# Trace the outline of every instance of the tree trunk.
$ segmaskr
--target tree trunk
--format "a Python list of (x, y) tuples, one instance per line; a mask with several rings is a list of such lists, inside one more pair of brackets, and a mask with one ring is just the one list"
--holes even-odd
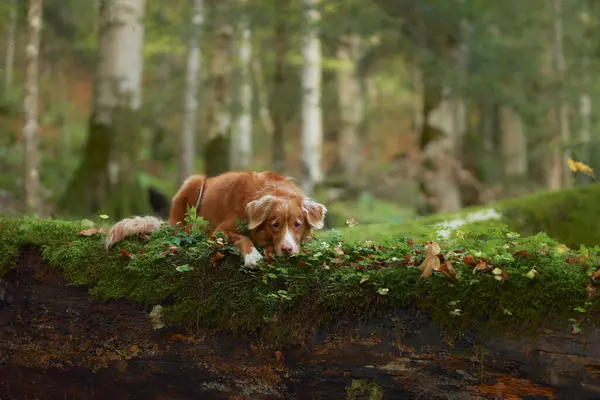
[(269, 106), (271, 118), (273, 122), (272, 149), (272, 158), (273, 170), (278, 173), (283, 174), (285, 171), (286, 158), (285, 157), (285, 129), (286, 115), (285, 111), (289, 104), (285, 101), (281, 100), (285, 98), (286, 76), (286, 61), (288, 50), (288, 21), (284, 18), (285, 12), (289, 6), (289, 0), (280, 0), (282, 9), (276, 16), (277, 20), (274, 33), (275, 47), (275, 70), (273, 76), (273, 87)]
[(9, 20), (7, 29), (6, 44), (5, 72), (4, 93), (5, 99), (9, 96), (13, 81), (13, 73), (15, 49), (15, 41), (17, 22), (17, 4), (16, 0), (9, 0), (10, 2)]
[(25, 87), (24, 110), (25, 124), (24, 128), (25, 150), (25, 182), (26, 208), (27, 212), (35, 214), (40, 211), (40, 198), (38, 164), (38, 77), (40, 42), (40, 33), (42, 22), (42, 0), (29, 0), (28, 18), (29, 32), (29, 40), (26, 48), (27, 66)]
[(502, 107), (500, 112), (502, 117), (500, 117), (502, 128), (502, 148), (505, 179), (513, 180), (514, 179), (523, 179), (527, 177), (528, 169), (527, 144), (526, 138), (522, 121), (519, 114), (507, 107)]
[[(233, 132), (233, 136), (231, 144), (231, 165), (232, 169), (248, 169), (250, 162), (252, 151), (252, 97), (251, 74), (251, 58), (252, 51), (251, 30), (247, 16), (242, 23), (241, 31), (241, 36), (238, 46), (240, 71), (239, 78), (239, 114), (237, 118), (237, 123)], [(246, 0), (242, 0), (242, 4), (246, 4)]]
[(180, 145), (180, 165), (179, 184), (182, 184), (194, 171), (194, 167), (196, 156), (196, 116), (198, 105), (198, 95), (200, 63), (200, 52), (199, 39), (203, 23), (203, 0), (191, 0), (191, 8), (192, 12), (191, 23), (191, 32), (188, 45), (185, 97), (184, 114), (182, 126)]
[(554, 79), (558, 84), (556, 94), (560, 101), (559, 105), (553, 112), (556, 123), (554, 125), (558, 130), (552, 143), (549, 153), (548, 174), (547, 183), (550, 189), (555, 190), (571, 186), (572, 180), (571, 173), (567, 167), (567, 161), (570, 157), (570, 152), (565, 146), (569, 145), (570, 138), (569, 113), (564, 90), (566, 65), (564, 57), (562, 11), (562, 0), (551, 0), (553, 19), (553, 33), (552, 58)]
[(338, 156), (343, 168), (343, 174), (346, 185), (350, 187), (357, 185), (359, 169), (361, 162), (361, 153), (359, 132), (363, 118), (363, 95), (357, 67), (361, 56), (361, 45), (360, 38), (355, 36), (347, 36), (337, 48), (337, 56), (342, 64), (337, 73), (338, 90), (341, 122), (339, 132)]
[(209, 36), (210, 50), (210, 62), (207, 89), (209, 97), (207, 105), (207, 118), (206, 127), (208, 134), (208, 141), (205, 151), (205, 171), (207, 176), (215, 176), (230, 170), (230, 147), (231, 113), (231, 98), (230, 94), (232, 70), (233, 28), (229, 20), (229, 2), (225, 0), (211, 0), (206, 2), (211, 12), (212, 26)]
[(269, 108), (268, 106), (269, 102), (266, 89), (264, 84), (262, 67), (260, 58), (253, 54), (252, 59), (252, 73), (255, 85), (254, 93), (257, 99), (258, 105), (258, 112), (263, 131), (266, 136), (272, 137), (273, 133), (273, 122), (269, 113)]
[[(589, 32), (589, 22), (590, 16), (587, 1), (583, 0), (582, 5), (581, 21), (583, 28), (583, 47), (581, 63), (581, 73), (582, 91), (579, 97), (579, 113), (581, 121), (579, 134), (580, 150), (580, 157), (581, 161), (589, 165), (592, 161), (591, 141), (592, 123), (592, 102), (591, 97), (588, 91), (592, 86), (592, 81), (590, 75), (590, 42), (588, 38)], [(578, 174), (582, 184), (589, 184), (590, 178), (585, 174)]]
[(322, 172), (321, 168), (323, 136), (321, 97), (321, 82), (322, 78), (321, 55), (321, 45), (316, 25), (320, 22), (319, 0), (303, 0), (305, 25), (303, 36), (302, 51), (303, 63), (302, 86), (302, 126), (301, 130), (302, 158), (302, 168), (301, 175), (303, 188), (308, 196), (313, 196), (314, 186), (322, 180)]
[(100, 7), (98, 47), (98, 60), (94, 88), (94, 99), (88, 138), (81, 163), (66, 192), (61, 205), (64, 210), (77, 215), (91, 215), (102, 209), (113, 218), (119, 218), (146, 211), (149, 206), (137, 180), (137, 164), (140, 144), (139, 123), (139, 112), (141, 105), (141, 81), (143, 69), (143, 51), (144, 27), (142, 21), (145, 9), (145, 0), (102, 0)]
[[(441, 339), (448, 328), (434, 322), (429, 315), (411, 308), (382, 312), (370, 318), (357, 319), (350, 311), (316, 330), (305, 343), (273, 347), (266, 345), (262, 337), (250, 337), (186, 326), (157, 325), (154, 309), (151, 314), (146, 305), (123, 299), (103, 301), (90, 295), (89, 288), (72, 284), (46, 263), (35, 250), (23, 249), (15, 267), (0, 280), (0, 292), (4, 293), (0, 318), (0, 377), (0, 393), (3, 399), (136, 399), (368, 399), (474, 400), (491, 399), (598, 399), (600, 347), (599, 328), (592, 320), (585, 333), (573, 334), (565, 330), (545, 329), (535, 336), (511, 337), (498, 330), (494, 335), (484, 336), (473, 328), (453, 344)], [(495, 293), (490, 293), (490, 302), (498, 301)]]

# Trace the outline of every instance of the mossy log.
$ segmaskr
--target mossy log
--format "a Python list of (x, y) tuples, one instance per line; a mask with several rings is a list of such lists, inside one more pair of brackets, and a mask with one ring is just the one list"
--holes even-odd
[(426, 253), (417, 238), (399, 238), (394, 246), (342, 245), (339, 236), (310, 242), (302, 255), (292, 259), (275, 259), (252, 274), (240, 268), (239, 256), (217, 238), (203, 238), (200, 228), (187, 231), (167, 226), (147, 238), (131, 238), (108, 252), (102, 248), (103, 232), (82, 222), (0, 218), (0, 399), (42, 398), (315, 399), (501, 399), (514, 398), (559, 399), (594, 399), (600, 395), (600, 349), (597, 289), (591, 275), (598, 263), (600, 248), (559, 251), (546, 235), (522, 238), (498, 228), (480, 237), (459, 238), (441, 244), (442, 263), (453, 259), (456, 280), (439, 271), (422, 280), (418, 266)]
[(317, 332), (305, 346), (284, 346), (274, 352), (265, 350), (260, 342), (202, 330), (187, 330), (174, 325), (152, 330), (147, 309), (133, 301), (117, 300), (102, 302), (89, 297), (86, 287), (72, 287), (56, 270), (45, 263), (36, 249), (22, 249), (17, 266), (2, 279), (0, 287), (0, 338), (0, 398), (5, 400), (29, 398), (90, 399), (94, 398), (201, 399), (377, 399), (477, 399), (481, 398), (598, 399), (600, 388), (600, 341), (597, 329), (586, 336), (572, 335), (566, 332), (542, 332), (534, 341), (498, 339), (479, 341), (475, 335), (467, 334), (452, 347), (442, 342), (440, 327), (425, 315), (409, 310), (391, 312), (358, 324), (349, 317), (338, 320)]

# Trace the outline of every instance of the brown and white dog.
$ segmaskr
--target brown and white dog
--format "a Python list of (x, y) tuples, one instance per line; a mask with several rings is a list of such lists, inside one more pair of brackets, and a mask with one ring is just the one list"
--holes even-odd
[[(288, 178), (271, 172), (243, 172), (229, 172), (208, 179), (201, 175), (192, 175), (185, 181), (171, 201), (171, 208), (168, 223), (172, 225), (183, 223), (188, 207), (196, 206), (200, 210), (198, 214), (208, 222), (212, 232), (223, 232), (227, 237), (229, 242), (236, 245), (243, 257), (245, 266), (252, 267), (263, 257), (255, 248), (254, 243), (278, 255), (291, 255), (298, 252), (303, 241), (310, 236), (313, 229), (321, 229), (324, 225), (324, 218), (327, 211), (325, 206), (305, 197), (301, 189)], [(160, 227), (163, 222), (152, 216), (123, 219), (115, 224), (108, 233), (105, 243), (107, 249), (127, 236), (151, 232)], [(247, 220), (250, 238), (236, 231), (236, 220)]]

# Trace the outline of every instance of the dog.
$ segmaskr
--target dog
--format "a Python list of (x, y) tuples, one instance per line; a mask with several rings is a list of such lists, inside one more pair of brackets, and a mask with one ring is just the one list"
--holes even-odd
[[(213, 233), (220, 232), (225, 234), (229, 242), (235, 245), (242, 255), (245, 266), (254, 268), (263, 257), (253, 244), (256, 244), (279, 256), (288, 256), (300, 252), (302, 243), (312, 235), (312, 231), (323, 228), (327, 208), (314, 200), (306, 197), (303, 192), (290, 178), (271, 172), (235, 171), (208, 178), (202, 175), (192, 175), (182, 185), (171, 201), (168, 224), (175, 225), (183, 223), (189, 207), (196, 206), (199, 215), (209, 223), (209, 227)], [(159, 228), (164, 222), (153, 216), (126, 218), (116, 223), (108, 233), (105, 242), (106, 249), (128, 236), (138, 234), (147, 234)], [(237, 231), (237, 220), (248, 220), (249, 237)]]

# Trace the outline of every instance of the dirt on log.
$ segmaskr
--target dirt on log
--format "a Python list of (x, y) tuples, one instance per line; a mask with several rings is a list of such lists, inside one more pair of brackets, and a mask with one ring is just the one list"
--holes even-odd
[(152, 329), (148, 310), (136, 302), (117, 300), (102, 302), (94, 299), (85, 287), (71, 285), (53, 268), (45, 263), (36, 249), (21, 249), (18, 265), (0, 280), (0, 399), (149, 399), (508, 399), (600, 399), (600, 336), (598, 332), (576, 335), (565, 332), (545, 332), (534, 340), (513, 341), (501, 339), (480, 342), (473, 333), (451, 347), (443, 341), (440, 328), (426, 316), (410, 310), (397, 311), (360, 324), (351, 317), (336, 321), (321, 331), (306, 345), (266, 351), (259, 339), (236, 338), (227, 334), (171, 327)]

